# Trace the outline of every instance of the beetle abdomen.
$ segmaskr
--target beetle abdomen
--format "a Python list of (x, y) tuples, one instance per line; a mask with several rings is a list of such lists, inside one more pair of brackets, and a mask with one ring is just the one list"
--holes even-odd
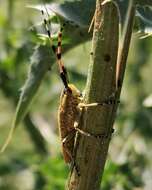
[(61, 95), (60, 102), (59, 110), (58, 115), (58, 121), (60, 137), (62, 142), (62, 150), (64, 159), (66, 163), (72, 162), (71, 161), (73, 154), (74, 143), (75, 139), (75, 135), (76, 131), (75, 132), (74, 124), (78, 111), (77, 106), (80, 101), (79, 98), (80, 97), (73, 94), (72, 88), (70, 91), (66, 90), (66, 91), (64, 90)]

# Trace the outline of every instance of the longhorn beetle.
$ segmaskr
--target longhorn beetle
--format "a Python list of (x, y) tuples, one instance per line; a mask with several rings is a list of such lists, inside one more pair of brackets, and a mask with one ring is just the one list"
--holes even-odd
[[(56, 57), (59, 68), (60, 73), (60, 77), (63, 83), (64, 87), (63, 91), (62, 91), (60, 99), (60, 103), (58, 113), (58, 124), (60, 137), (61, 139), (63, 156), (66, 163), (71, 163), (75, 164), (74, 155), (73, 151), (74, 149), (76, 133), (77, 132), (89, 137), (103, 137), (103, 135), (95, 135), (88, 133), (84, 131), (79, 128), (79, 121), (80, 117), (83, 107), (88, 107), (101, 105), (100, 106), (115, 104), (117, 102), (113, 99), (110, 99), (110, 98), (100, 103), (95, 103), (87, 104), (83, 103), (83, 98), (79, 90), (73, 84), (69, 84), (67, 77), (67, 72), (62, 60), (61, 48), (62, 42), (62, 32), (64, 28), (65, 24), (62, 25), (59, 32), (58, 33), (58, 41), (57, 46), (53, 45), (53, 42), (49, 28), (49, 24), (45, 17), (45, 13), (42, 8), (41, 12), (43, 16), (44, 23), (45, 29), (49, 38), (51, 47)], [(47, 9), (45, 6), (45, 10), (48, 16), (48, 14)]]

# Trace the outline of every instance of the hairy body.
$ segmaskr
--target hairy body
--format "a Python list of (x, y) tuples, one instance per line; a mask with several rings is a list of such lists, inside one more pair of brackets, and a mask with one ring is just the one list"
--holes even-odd
[(71, 162), (73, 159), (73, 152), (75, 140), (76, 130), (74, 126), (75, 123), (77, 119), (80, 114), (80, 110), (78, 106), (82, 99), (81, 94), (79, 91), (74, 85), (70, 84), (68, 86), (69, 88), (65, 90), (64, 89), (61, 95), (60, 102), (60, 104), (58, 114), (58, 123), (60, 136), (62, 144), (62, 150), (64, 159), (66, 163), (71, 163)]

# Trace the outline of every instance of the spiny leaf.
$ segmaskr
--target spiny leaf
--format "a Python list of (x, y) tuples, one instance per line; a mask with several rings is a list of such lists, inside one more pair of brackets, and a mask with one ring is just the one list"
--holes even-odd
[(38, 10), (43, 10), (45, 13), (47, 9), (47, 11), (50, 16), (54, 13), (60, 17), (64, 18), (66, 20), (72, 21), (80, 26), (89, 26), (89, 25), (94, 14), (95, 8), (95, 1), (93, 0), (83, 0), (79, 1), (65, 1), (65, 2), (61, 4), (53, 3), (49, 4), (45, 4), (45, 8), (43, 4), (35, 6), (33, 5), (27, 6)]
[[(16, 116), (14, 124), (16, 127), (20, 121), (24, 116), (26, 113), (29, 106), (29, 103), (31, 103), (31, 100), (37, 91), (41, 82), (45, 75), (48, 70), (51, 69), (52, 65), (54, 61), (53, 58), (51, 60), (51, 55), (49, 50), (51, 50), (43, 46), (38, 46), (35, 50), (35, 51), (31, 58), (31, 64), (30, 69), (28, 75), (27, 81), (26, 81), (24, 86), (23, 86), (22, 90), (18, 104), (17, 109)], [(50, 62), (47, 61), (50, 60)]]
[[(135, 15), (138, 20), (139, 24), (138, 26), (138, 30), (146, 37), (152, 35), (152, 1), (150, 0), (134, 0), (133, 3), (134, 3), (133, 6), (136, 6), (136, 15)], [(121, 24), (121, 28), (123, 28), (126, 18), (126, 14), (128, 9), (129, 1), (123, 0), (106, 0), (102, 3), (105, 4), (110, 1), (114, 3), (117, 7), (119, 12), (120, 20)]]
[[(50, 59), (50, 53), (48, 49), (45, 48), (47, 47), (41, 46), (40, 46), (36, 48), (34, 53), (32, 57), (31, 58), (31, 64), (27, 79), (21, 91), (21, 93), (17, 107), (14, 119), (9, 133), (8, 137), (1, 150), (1, 152), (3, 152), (9, 143), (13, 134), (14, 131), (17, 126), (24, 117), (27, 112), (30, 105), (40, 85), (40, 84), (46, 73), (51, 67), (54, 61)], [(50, 60), (50, 62), (47, 61)]]
[[(57, 14), (60, 18), (61, 23), (63, 23), (68, 20), (69, 21), (67, 25), (65, 26), (64, 31), (65, 36), (68, 36), (72, 43), (70, 45), (68, 44), (65, 45), (63, 52), (65, 52), (80, 43), (87, 41), (90, 37), (92, 35), (87, 33), (88, 26), (93, 14), (95, 6), (94, 0), (85, 0), (83, 1), (65, 2), (65, 3), (61, 5), (57, 4), (51, 4), (48, 8), (46, 4), (46, 8), (48, 9), (48, 13), (50, 14), (50, 10)], [(22, 89), (21, 93), (17, 107), (13, 123), (7, 139), (4, 145), (1, 150), (1, 152), (3, 152), (7, 146), (11, 139), (13, 133), (16, 127), (23, 119), (28, 110), (29, 107), (40, 85), (42, 80), (44, 77), (46, 73), (51, 67), (54, 62), (54, 60), (49, 51), (51, 47), (47, 48), (43, 46), (38, 46), (35, 50), (33, 55), (31, 59), (31, 65), (27, 80), (26, 80), (25, 84)], [(38, 9), (42, 9), (41, 5)], [(84, 9), (81, 11), (80, 7)]]

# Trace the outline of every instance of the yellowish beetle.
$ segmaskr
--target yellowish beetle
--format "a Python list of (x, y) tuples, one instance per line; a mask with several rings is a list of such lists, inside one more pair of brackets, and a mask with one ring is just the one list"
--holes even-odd
[(59, 67), (61, 79), (64, 85), (64, 89), (61, 94), (60, 101), (60, 103), (58, 113), (58, 124), (60, 137), (61, 139), (63, 156), (66, 163), (71, 163), (75, 164), (74, 155), (74, 149), (76, 133), (77, 131), (82, 134), (89, 137), (103, 137), (103, 135), (93, 135), (89, 133), (82, 131), (84, 130), (79, 129), (79, 121), (83, 107), (89, 107), (101, 105), (101, 106), (106, 105), (110, 105), (115, 103), (115, 99), (108, 99), (100, 103), (96, 103), (86, 104), (83, 103), (83, 98), (80, 92), (73, 84), (69, 84), (67, 78), (67, 73), (66, 68), (65, 68), (61, 58), (61, 52), (62, 32), (63, 28), (62, 26), (58, 34), (58, 43), (57, 47), (53, 46), (51, 35), (47, 21), (45, 17), (44, 11), (42, 9), (42, 14), (44, 17), (44, 22), (45, 28), (49, 38), (52, 49), (56, 56)]

